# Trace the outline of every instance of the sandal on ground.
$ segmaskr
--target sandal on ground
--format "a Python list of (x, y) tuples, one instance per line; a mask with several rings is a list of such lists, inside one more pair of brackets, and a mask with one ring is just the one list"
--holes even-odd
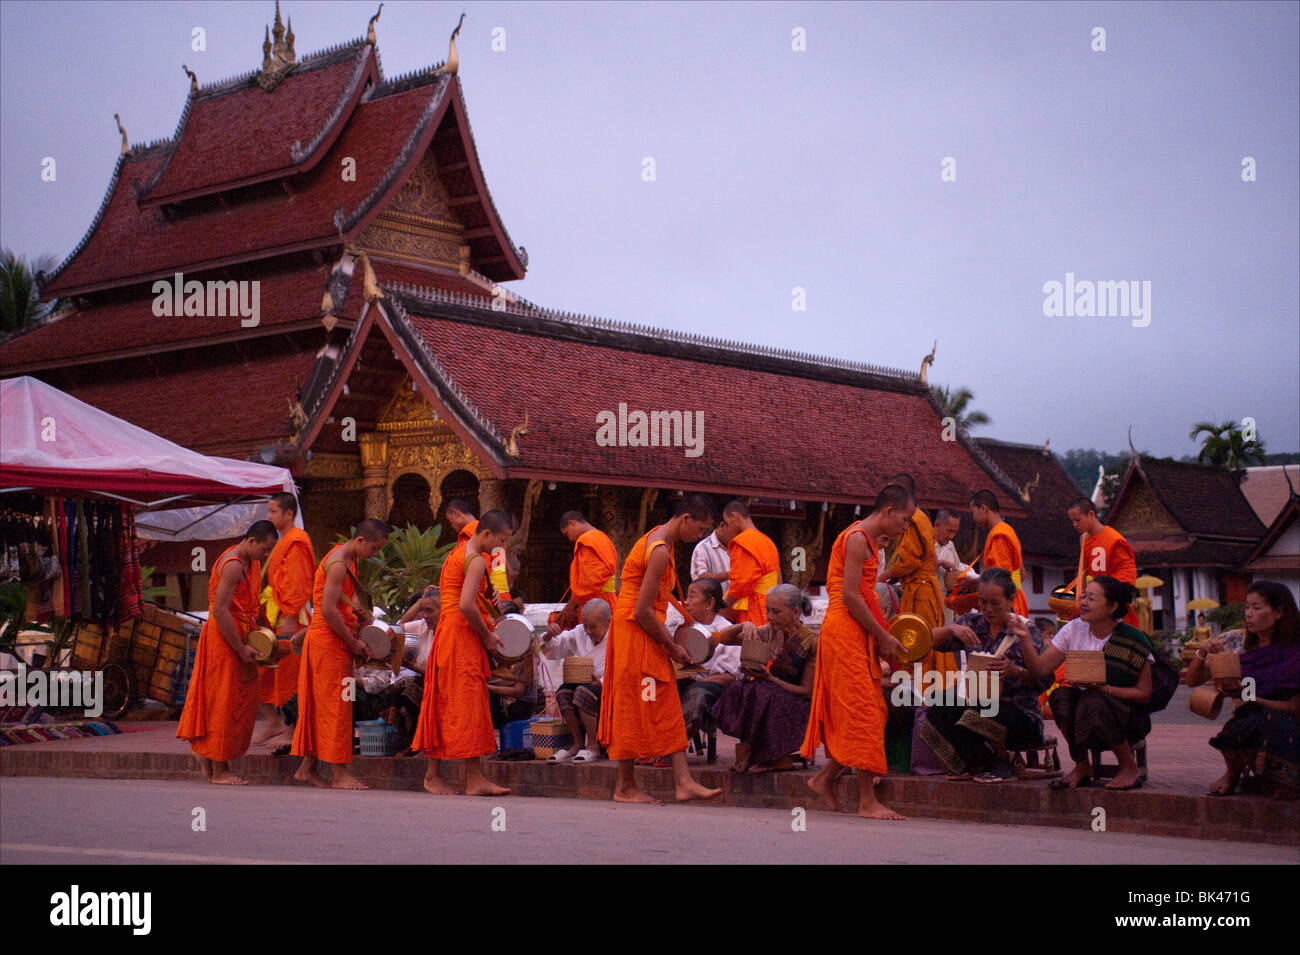
[(547, 760), (548, 763), (563, 763), (571, 760), (574, 756), (566, 749), (561, 749), (550, 756)]
[(970, 773), (950, 773), (945, 776), (948, 781), (970, 781), (975, 777)]
[(1102, 787), (1109, 791), (1124, 791), (1140, 789), (1145, 781), (1140, 778), (1131, 784), (1126, 786), (1111, 786), (1107, 785)]
[(580, 750), (573, 756), (572, 761), (578, 763), (594, 762), (597, 758), (596, 754), (590, 750), (585, 748)]
[(291, 748), (291, 744), (283, 744), (272, 751), (271, 755), (274, 757), (281, 757), (290, 755)]
[(1049, 782), (1049, 789), (1058, 791), (1087, 788), (1091, 785), (1091, 777), (1085, 777), (1072, 787), (1066, 779), (1054, 779)]

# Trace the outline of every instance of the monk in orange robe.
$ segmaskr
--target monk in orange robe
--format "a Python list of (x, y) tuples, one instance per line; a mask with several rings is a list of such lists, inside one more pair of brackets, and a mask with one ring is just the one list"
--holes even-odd
[(487, 682), (492, 670), (490, 655), (502, 646), (493, 631), (486, 601), (488, 556), (493, 548), (503, 546), (514, 531), (510, 516), (501, 510), (492, 510), (483, 515), (469, 541), (460, 541), (444, 561), (440, 577), (441, 612), (427, 668), (419, 720), (411, 748), (424, 754), (428, 760), (423, 788), (430, 793), (444, 795), (456, 793), (439, 775), (442, 759), (466, 759), (466, 795), (505, 795), (511, 791), (490, 781), (483, 773), (481, 757), (497, 750), (490, 709)]
[(298, 502), (292, 493), (273, 494), (268, 503), (269, 519), (281, 535), (266, 564), (266, 585), (261, 598), (266, 619), (277, 635), (283, 653), (276, 666), (260, 669), (260, 722), (266, 728), (255, 734), (254, 742), (266, 744), (273, 749), (292, 744), (292, 734), (279, 709), (296, 694), (300, 656), (289, 651), (290, 637), (310, 623), (308, 605), (311, 598), (316, 563), (310, 537), (294, 524), (298, 513)]
[(603, 599), (613, 611), (616, 600), (616, 577), (618, 569), (618, 555), (613, 543), (605, 533), (593, 527), (580, 511), (567, 511), (560, 517), (561, 533), (573, 543), (574, 549), (569, 571), (569, 600), (548, 625), (548, 632), (554, 636), (579, 624), (579, 609), (593, 599)]
[(255, 625), (259, 609), (261, 563), (271, 552), (277, 538), (275, 527), (264, 519), (253, 524), (241, 542), (223, 552), (212, 568), (209, 584), (209, 616), (201, 632), (185, 704), (176, 737), (189, 741), (206, 779), (214, 784), (245, 785), (247, 781), (230, 770), (229, 761), (245, 754), (250, 743), (257, 711), (259, 686), (254, 651), (246, 644), (247, 634)]
[[(357, 607), (356, 583), (360, 562), (378, 554), (390, 536), (387, 525), (376, 519), (364, 519), (357, 527), (355, 537), (330, 549), (315, 572), (313, 592), (313, 614), (303, 645), (298, 687), (299, 709), (291, 753), (303, 757), (294, 780), (322, 787), (357, 790), (368, 788), (351, 774), (348, 767), (352, 757), (353, 723), (352, 714), (354, 658), (369, 659), (368, 647), (356, 637), (360, 627), (371, 623), (369, 613)], [(317, 762), (330, 764), (332, 768), (328, 783), (318, 772)]]
[[(489, 557), (489, 571), (490, 597), (499, 610), (506, 612), (513, 612), (504, 606), (512, 602), (506, 578), (506, 551), (504, 545), (494, 547)], [(465, 543), (476, 533), (479, 522), (474, 516), (471, 504), (465, 498), (456, 498), (448, 501), (445, 510), (446, 518), (456, 532), (458, 543)]]
[(468, 541), (473, 535), (477, 527), (473, 506), (466, 498), (453, 498), (446, 503), (444, 510), (445, 518), (456, 533), (458, 542)]
[(724, 508), (722, 525), (718, 530), (719, 540), (727, 545), (730, 563), (728, 587), (724, 615), (736, 623), (752, 622), (756, 627), (767, 624), (765, 593), (782, 582), (780, 557), (776, 546), (770, 538), (756, 529), (748, 508), (740, 501), (732, 500)]
[(1017, 589), (1013, 603), (1013, 609), (1019, 616), (1027, 618), (1029, 613), (1027, 600), (1024, 594), (1022, 582), (1023, 557), (1019, 539), (1012, 527), (1001, 518), (996, 497), (992, 491), (980, 490), (973, 495), (970, 502), (973, 518), (977, 527), (987, 531), (982, 557), (982, 569), (986, 570), (995, 567), (1002, 567), (1010, 572)]
[[(886, 578), (899, 580), (902, 590), (898, 612), (915, 614), (923, 618), (931, 629), (944, 626), (943, 592), (938, 577), (938, 566), (936, 560), (934, 527), (925, 511), (918, 506), (913, 513), (910, 525), (899, 539), (894, 559), (886, 574)], [(923, 670), (955, 673), (959, 672), (956, 654), (932, 650), (921, 662)], [(909, 474), (901, 473), (892, 477), (888, 483), (901, 486), (915, 497), (915, 481)]]
[(703, 495), (689, 494), (683, 497), (671, 519), (639, 538), (626, 559), (609, 635), (605, 639), (606, 655), (597, 738), (619, 764), (613, 799), (620, 802), (654, 803), (658, 801), (636, 786), (635, 759), (670, 756), (677, 801), (714, 797), (722, 791), (697, 784), (687, 768), (685, 723), (672, 664), (689, 664), (689, 657), (664, 626), (667, 604), (677, 582), (672, 551), (676, 542), (695, 543), (712, 531), (715, 511), (711, 502)]
[(839, 810), (834, 786), (847, 767), (857, 769), (860, 817), (883, 819), (905, 818), (877, 801), (874, 791), (874, 776), (886, 774), (885, 735), (887, 708), (881, 685), (883, 674), (878, 657), (898, 658), (903, 652), (902, 644), (888, 632), (876, 595), (878, 539), (885, 535), (894, 540), (905, 530), (916, 505), (907, 489), (889, 484), (879, 493), (869, 515), (840, 532), (832, 548), (827, 577), (828, 608), (819, 635), (817, 663), (809, 722), (800, 753), (811, 758), (819, 745), (824, 745), (828, 763), (806, 784), (826, 800), (833, 812)]
[[(1133, 548), (1121, 534), (1110, 526), (1102, 524), (1097, 515), (1095, 506), (1089, 498), (1080, 496), (1067, 507), (1067, 514), (1074, 528), (1081, 536), (1080, 575), (1072, 583), (1076, 597), (1076, 607), (1084, 588), (1095, 576), (1108, 575), (1128, 584), (1135, 584), (1137, 577), (1137, 567)], [(1131, 606), (1123, 621), (1134, 627), (1140, 626), (1136, 612)]]

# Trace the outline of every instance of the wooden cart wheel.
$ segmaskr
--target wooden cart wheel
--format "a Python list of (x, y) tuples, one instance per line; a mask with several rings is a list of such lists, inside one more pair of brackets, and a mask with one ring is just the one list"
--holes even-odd
[(103, 676), (103, 718), (114, 720), (122, 718), (132, 707), (135, 701), (137, 689), (135, 676), (130, 666), (119, 663), (106, 663), (101, 669)]

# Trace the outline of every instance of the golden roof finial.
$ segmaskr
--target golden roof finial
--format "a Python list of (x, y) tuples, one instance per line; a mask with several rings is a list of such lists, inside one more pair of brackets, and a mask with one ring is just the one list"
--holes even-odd
[(937, 350), (937, 339), (933, 344), (931, 352), (923, 359), (920, 370), (920, 378), (922, 384), (928, 384), (928, 377), (927, 375), (928, 367), (933, 364)]
[(286, 37), (287, 51), (291, 62), (297, 58), (294, 50), (294, 34), (292, 28), (292, 20), (289, 16), (287, 23), (288, 27)]
[(460, 31), (466, 15), (463, 11), (457, 26), (453, 31), (450, 38), (448, 57), (444, 65), (436, 70), (434, 75), (446, 74), (451, 75), (458, 75), (458, 56), (456, 44), (456, 38)]
[(196, 74), (192, 71), (184, 64), (182, 64), (182, 69), (189, 77), (191, 82), (190, 95), (193, 96), (198, 96), (199, 90)]
[(379, 19), (382, 12), (383, 3), (381, 2), (377, 11), (370, 19), (368, 23), (367, 34), (367, 43), (372, 46), (377, 46), (377, 39), (375, 29), (375, 25)]
[(270, 30), (268, 25), (265, 30), (265, 37), (263, 45), (264, 58), (262, 68), (264, 72), (271, 68), (271, 55), (272, 45), (270, 37)]
[(124, 156), (128, 153), (129, 146), (127, 134), (121, 123), (119, 114), (115, 113), (114, 118), (122, 138), (121, 151), (121, 155)]
[(523, 423), (514, 427), (511, 432), (507, 440), (505, 450), (506, 455), (513, 458), (520, 457), (517, 439), (528, 434), (528, 413), (526, 410)]
[(279, 0), (276, 0), (274, 26), (273, 31), (277, 49), (281, 44), (282, 39), (283, 41), (285, 31), (280, 12)]

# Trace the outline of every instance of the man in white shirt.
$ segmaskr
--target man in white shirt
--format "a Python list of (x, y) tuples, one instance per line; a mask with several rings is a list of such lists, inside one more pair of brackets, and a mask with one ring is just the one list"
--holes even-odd
[(597, 735), (606, 652), (605, 640), (611, 624), (611, 609), (605, 600), (593, 597), (581, 609), (581, 622), (577, 627), (554, 636), (547, 632), (542, 635), (541, 651), (549, 659), (554, 660), (575, 657), (591, 658), (593, 665), (593, 680), (584, 684), (562, 683), (556, 692), (556, 700), (569, 731), (573, 735), (575, 751), (561, 749), (549, 758), (550, 762), (591, 762), (598, 758), (599, 747)]
[(707, 537), (699, 541), (693, 550), (690, 565), (690, 579), (695, 580), (703, 576), (719, 581), (725, 596), (729, 584), (730, 560), (727, 546), (720, 541), (716, 530)]
[[(954, 540), (960, 529), (960, 515), (948, 509), (941, 509), (936, 515), (933, 524), (936, 561), (939, 579), (945, 596), (951, 591), (963, 574), (974, 574), (973, 570), (959, 560)], [(945, 624), (953, 622), (954, 615), (951, 609), (945, 606)]]

